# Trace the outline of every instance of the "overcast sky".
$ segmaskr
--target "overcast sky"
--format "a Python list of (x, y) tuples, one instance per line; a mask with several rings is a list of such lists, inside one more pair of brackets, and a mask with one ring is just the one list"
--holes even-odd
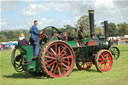
[(88, 15), (88, 10), (90, 9), (94, 9), (95, 11), (95, 23), (96, 25), (100, 25), (100, 22), (106, 20), (110, 21), (108, 22), (113, 22), (117, 24), (120, 23), (124, 22), (128, 22), (128, 0), (0, 0), (0, 16), (1, 14), (0, 23), (0, 28), (1, 30), (5, 30), (10, 29), (8, 30), (15, 29), (21, 29), (21, 28), (25, 29), (29, 29), (33, 24), (33, 20), (38, 20), (39, 24), (38, 28), (41, 29), (42, 29), (46, 26), (50, 26), (52, 25), (58, 27), (62, 27), (66, 24), (71, 24), (73, 27), (77, 22), (77, 20), (83, 15)]

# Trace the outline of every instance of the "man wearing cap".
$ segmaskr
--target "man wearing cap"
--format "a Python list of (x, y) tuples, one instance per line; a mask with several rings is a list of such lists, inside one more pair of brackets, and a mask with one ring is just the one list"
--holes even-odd
[(26, 39), (25, 38), (24, 34), (22, 32), (19, 36), (18, 45), (22, 46), (23, 45), (29, 45), (29, 41)]
[(30, 43), (33, 45), (34, 49), (34, 55), (33, 59), (36, 59), (38, 57), (39, 51), (39, 38), (40, 34), (37, 27), (38, 23), (38, 21), (36, 19), (34, 22), (34, 25), (32, 26), (30, 39), (32, 39), (33, 43)]

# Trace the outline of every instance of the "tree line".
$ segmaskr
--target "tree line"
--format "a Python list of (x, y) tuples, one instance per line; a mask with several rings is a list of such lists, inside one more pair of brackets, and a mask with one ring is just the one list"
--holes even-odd
[[(66, 31), (69, 33), (75, 32), (74, 31), (74, 29), (78, 29), (79, 31), (79, 27), (81, 23), (83, 24), (83, 28), (85, 28), (84, 35), (86, 38), (89, 34), (90, 36), (89, 24), (89, 20), (88, 16), (84, 15), (85, 16), (81, 16), (79, 20), (78, 20), (76, 25), (74, 26), (76, 27), (71, 26), (70, 24), (66, 25), (63, 26), (65, 27), (59, 28), (58, 29), (63, 32)], [(25, 36), (28, 40), (29, 38), (29, 34), (30, 36), (29, 30), (24, 30), (18, 29), (20, 30), (12, 30), (0, 31), (0, 42), (9, 41), (17, 41), (18, 39), (18, 37), (20, 33), (24, 33)], [(124, 22), (119, 24), (116, 24), (112, 22), (109, 22), (108, 25), (108, 35), (111, 36), (121, 36), (128, 35), (128, 23)], [(96, 26), (95, 24), (95, 31), (96, 35), (104, 35), (104, 31), (103, 22), (101, 22), (101, 25), (103, 26)]]

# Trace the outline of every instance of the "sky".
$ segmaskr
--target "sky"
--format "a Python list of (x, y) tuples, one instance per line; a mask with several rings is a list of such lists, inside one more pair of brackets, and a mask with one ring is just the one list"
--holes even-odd
[(113, 22), (117, 24), (121, 23), (126, 22), (128, 23), (128, 0), (0, 0), (0, 30), (9, 30), (24, 29), (28, 29), (33, 25), (33, 21), (37, 19), (39, 23), (38, 28), (41, 29), (42, 29), (47, 26), (63, 27), (65, 26), (63, 25), (69, 24), (73, 26), (77, 23), (77, 20), (81, 17), (79, 16), (88, 15), (88, 10), (92, 9), (95, 10), (95, 24), (99, 26), (100, 26), (100, 23), (105, 20), (108, 20), (108, 22)]

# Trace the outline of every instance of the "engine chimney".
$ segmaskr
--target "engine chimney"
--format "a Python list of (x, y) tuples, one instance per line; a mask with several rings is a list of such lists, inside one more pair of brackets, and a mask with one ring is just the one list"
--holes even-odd
[(93, 39), (95, 35), (94, 24), (94, 10), (88, 10), (89, 16), (90, 28), (90, 35), (92, 39)]
[(108, 35), (108, 21), (104, 21), (104, 29), (105, 39), (107, 39)]

